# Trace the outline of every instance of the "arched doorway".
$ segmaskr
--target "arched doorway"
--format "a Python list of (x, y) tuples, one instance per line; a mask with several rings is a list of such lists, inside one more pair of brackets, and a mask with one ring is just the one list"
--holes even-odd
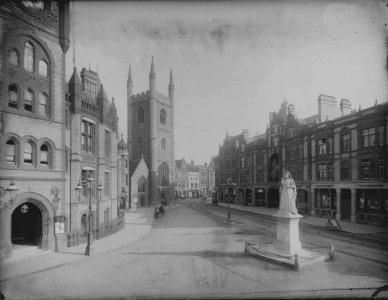
[(11, 219), (11, 226), (12, 230), (11, 235), (11, 240), (12, 244), (27, 245), (41, 246), (42, 232), (42, 213), (40, 209), (32, 203), (26, 202), (16, 207), (12, 214)]

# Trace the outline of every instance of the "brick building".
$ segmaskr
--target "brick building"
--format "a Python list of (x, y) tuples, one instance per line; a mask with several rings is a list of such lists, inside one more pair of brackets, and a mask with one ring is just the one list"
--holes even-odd
[(199, 196), (199, 182), (200, 180), (199, 167), (194, 164), (194, 161), (191, 161), (191, 163), (186, 165), (187, 174), (189, 190), (188, 188), (188, 197), (191, 198), (198, 198)]
[[(388, 135), (388, 103), (377, 104), (366, 109), (352, 110), (350, 101), (342, 98), (339, 104), (332, 96), (318, 95), (318, 113), (308, 118), (301, 119), (296, 116), (294, 105), (283, 102), (279, 111), (270, 113), (269, 124), (265, 134), (250, 137), (246, 130), (236, 136), (226, 136), (216, 158), (216, 188), (219, 201), (225, 201), (227, 195), (232, 195), (232, 202), (247, 205), (279, 207), (279, 182), (284, 169), (289, 170), (296, 183), (298, 191), (297, 204), (300, 213), (325, 217), (329, 214), (336, 215), (339, 220), (354, 222), (388, 225), (387, 143)], [(228, 178), (236, 184), (236, 188), (227, 182)]]
[[(69, 158), (69, 166), (66, 172), (66, 181), (67, 189), (70, 193), (69, 202), (70, 207), (68, 231), (72, 234), (76, 232), (86, 233), (88, 225), (88, 201), (91, 194), (93, 204), (92, 221), (92, 228), (102, 227), (118, 217), (117, 205), (117, 197), (118, 193), (117, 186), (117, 161), (118, 119), (114, 99), (110, 102), (97, 73), (83, 68), (80, 73), (80, 78), (75, 68), (68, 84), (68, 94), (65, 111), (66, 117), (65, 129), (66, 154)], [(90, 189), (88, 181), (90, 175), (94, 180)], [(76, 185), (82, 185), (82, 190), (76, 191)], [(96, 188), (100, 185), (104, 188), (101, 192)]]
[[(0, 27), (1, 45), (0, 58), (1, 66), (0, 75), (1, 119), (0, 198), (0, 249), (2, 258), (10, 256), (14, 245), (33, 245), (45, 250), (54, 249), (55, 245), (54, 226), (59, 224), (57, 235), (58, 249), (66, 245), (65, 232), (62, 228), (63, 220), (68, 220), (70, 195), (66, 185), (66, 174), (67, 170), (66, 157), (65, 120), (65, 54), (69, 47), (69, 1), (54, 2), (32, 1), (15, 2), (5, 1), (0, 4)], [(10, 189), (12, 180), (17, 189)]]
[(158, 203), (165, 199), (167, 203), (174, 199), (175, 162), (174, 153), (175, 144), (174, 137), (174, 86), (172, 72), (170, 74), (170, 81), (168, 87), (168, 97), (162, 94), (156, 90), (156, 76), (153, 59), (152, 59), (149, 77), (149, 90), (138, 94), (133, 94), (133, 83), (132, 79), (131, 68), (129, 68), (127, 87), (127, 103), (128, 141), (130, 157), (130, 165), (129, 172), (130, 176), (135, 173), (140, 161), (144, 160), (149, 171), (149, 175), (147, 181), (147, 200), (145, 204)]

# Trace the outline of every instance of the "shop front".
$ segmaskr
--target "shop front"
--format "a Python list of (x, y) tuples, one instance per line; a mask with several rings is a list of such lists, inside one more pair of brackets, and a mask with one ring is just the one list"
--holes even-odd
[(357, 189), (356, 192), (357, 205), (356, 206), (356, 221), (359, 223), (378, 225), (384, 226), (388, 226), (388, 189)]
[(325, 188), (316, 188), (315, 191), (315, 215), (321, 217), (326, 217), (329, 215), (333, 217), (337, 216), (336, 215), (337, 209), (337, 198), (336, 191), (335, 189)]

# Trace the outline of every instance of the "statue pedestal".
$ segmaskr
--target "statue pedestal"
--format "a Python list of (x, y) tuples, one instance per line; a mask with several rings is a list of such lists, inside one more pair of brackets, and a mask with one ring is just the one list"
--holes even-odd
[(269, 243), (250, 243), (246, 242), (245, 247), (245, 253), (256, 257), (278, 263), (284, 264), (292, 267), (298, 271), (302, 266), (325, 260), (329, 256), (309, 251), (303, 249), (299, 237), (299, 220), (304, 216), (297, 214), (296, 215), (280, 211), (272, 217), (276, 219), (276, 239)]
[(302, 249), (300, 240), (299, 239), (299, 220), (303, 217), (300, 215), (285, 214), (281, 212), (279, 212), (273, 216), (277, 219), (276, 241), (272, 244), (281, 250), (284, 254), (289, 256), (294, 255)]

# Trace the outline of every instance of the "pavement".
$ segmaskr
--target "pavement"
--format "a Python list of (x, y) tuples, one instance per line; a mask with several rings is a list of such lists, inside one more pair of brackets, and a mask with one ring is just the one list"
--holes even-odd
[[(12, 256), (8, 259), (4, 260), (1, 264), (0, 284), (6, 281), (16, 278), (60, 267), (75, 261), (89, 259), (90, 257), (84, 255), (86, 244), (79, 245), (65, 248), (58, 252), (48, 251), (43, 251), (34, 247), (24, 246), (15, 247)], [(141, 208), (133, 209), (125, 213), (125, 224), (124, 228), (116, 233), (105, 238), (93, 241), (91, 245), (91, 257), (98, 256), (123, 247), (144, 237), (150, 232), (153, 218), (154, 208), (152, 207)]]
[[(355, 234), (372, 235), (383, 233), (388, 233), (388, 228), (380, 227), (381, 226), (368, 225), (343, 221), (339, 221), (341, 227), (343, 231)], [(265, 215), (272, 216), (277, 213), (278, 209), (275, 208), (259, 207), (246, 206), (234, 204), (230, 204), (230, 208)], [(304, 216), (300, 219), (300, 223), (313, 226), (324, 227), (327, 223), (327, 218), (316, 217), (312, 216)], [(220, 206), (227, 207), (229, 204), (219, 202), (218, 205)], [(207, 200), (206, 203), (211, 203), (211, 200)]]

